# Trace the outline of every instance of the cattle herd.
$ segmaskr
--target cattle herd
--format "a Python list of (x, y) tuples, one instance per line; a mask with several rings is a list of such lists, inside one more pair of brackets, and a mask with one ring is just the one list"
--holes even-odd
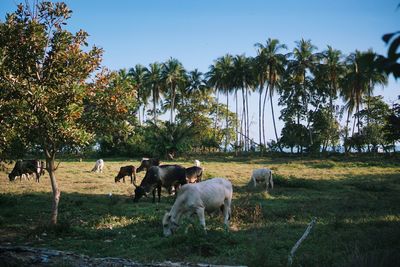
[[(202, 227), (206, 230), (205, 219), (205, 213), (212, 213), (217, 211), (221, 211), (224, 217), (224, 223), (227, 230), (229, 229), (229, 224), (233, 191), (231, 182), (225, 178), (214, 178), (202, 181), (204, 169), (198, 160), (195, 160), (193, 167), (185, 168), (180, 165), (160, 165), (160, 160), (153, 158), (143, 158), (138, 168), (132, 165), (122, 166), (115, 178), (115, 183), (120, 182), (121, 178), (125, 184), (125, 177), (129, 175), (131, 183), (135, 187), (134, 202), (138, 202), (140, 198), (148, 195), (151, 191), (153, 197), (152, 201), (155, 202), (156, 192), (160, 203), (162, 186), (166, 189), (170, 195), (176, 194), (175, 201), (170, 211), (165, 214), (162, 220), (164, 236), (168, 236), (174, 233), (179, 226), (180, 221), (183, 216), (197, 216)], [(36, 182), (39, 182), (40, 176), (44, 174), (46, 167), (43, 161), (35, 160), (18, 160), (13, 169), (8, 175), (10, 181), (14, 181), (18, 176), (21, 180), (24, 175), (28, 180), (30, 175), (34, 174), (36, 178)], [(250, 180), (256, 188), (257, 182), (265, 182), (265, 189), (273, 188), (272, 170), (266, 168), (254, 169)], [(104, 166), (104, 160), (98, 159), (91, 172), (103, 172)], [(144, 178), (138, 186), (136, 183), (136, 172), (146, 171)]]

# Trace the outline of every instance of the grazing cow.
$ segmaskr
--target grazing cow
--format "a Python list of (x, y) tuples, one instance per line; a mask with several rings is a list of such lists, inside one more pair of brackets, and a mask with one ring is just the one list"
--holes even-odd
[(101, 172), (102, 174), (104, 166), (104, 161), (101, 159), (100, 159), (96, 161), (95, 165), (91, 171), (94, 172)]
[(203, 174), (203, 170), (202, 168), (197, 166), (193, 166), (193, 167), (186, 168), (186, 179), (188, 183), (192, 183), (201, 182), (201, 179)]
[(162, 221), (164, 236), (169, 236), (174, 233), (179, 226), (179, 223), (182, 216), (190, 216), (197, 215), (201, 224), (206, 232), (205, 216), (205, 212), (210, 213), (220, 210), (223, 212), (226, 230), (229, 230), (229, 223), (231, 211), (231, 203), (233, 191), (231, 182), (223, 178), (214, 178), (195, 184), (189, 184), (182, 186), (176, 199), (170, 211), (165, 214)]
[(160, 164), (160, 163), (159, 159), (155, 158), (143, 158), (141, 161), (141, 165), (137, 168), (137, 172), (139, 172), (144, 171), (142, 170), (148, 171), (149, 168), (153, 166), (159, 166)]
[(19, 176), (21, 180), (22, 175), (26, 175), (35, 174), (36, 178), (36, 182), (39, 182), (40, 175), (44, 175), (45, 165), (43, 161), (35, 160), (18, 160), (15, 164), (14, 168), (8, 176), (10, 181), (14, 181), (17, 176)]
[(119, 172), (115, 178), (115, 183), (119, 182), (122, 178), (124, 183), (125, 183), (125, 176), (130, 176), (131, 180), (132, 181), (130, 182), (134, 184), (136, 181), (136, 170), (135, 166), (131, 165), (127, 165), (129, 166), (124, 166), (120, 168)]
[(158, 202), (160, 202), (161, 191), (161, 187), (166, 188), (171, 195), (172, 187), (175, 187), (175, 192), (182, 185), (187, 183), (186, 179), (186, 175), (185, 168), (179, 165), (162, 165), (160, 166), (153, 166), (149, 168), (147, 172), (140, 185), (141, 186), (136, 186), (134, 200), (136, 202), (144, 195), (152, 191), (153, 195), (153, 204), (155, 201), (155, 191), (158, 190)]
[(265, 181), (266, 188), (266, 192), (268, 192), (268, 190), (269, 186), (272, 190), (274, 185), (272, 175), (272, 170), (271, 170), (267, 168), (263, 168), (259, 169), (254, 169), (251, 178), (251, 182), (252, 180), (255, 188), (257, 183), (258, 182)]
[(201, 165), (200, 161), (196, 159), (195, 161), (194, 159), (194, 162), (195, 166), (200, 167)]

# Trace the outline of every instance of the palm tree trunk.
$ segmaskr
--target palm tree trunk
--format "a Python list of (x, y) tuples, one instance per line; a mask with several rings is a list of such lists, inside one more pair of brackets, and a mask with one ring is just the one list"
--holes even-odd
[(263, 102), (263, 107), (262, 118), (262, 122), (263, 128), (262, 126), (263, 134), (263, 142), (264, 146), (266, 145), (265, 130), (265, 114), (266, 100), (268, 95), (268, 91), (270, 86), (269, 87), (269, 83), (268, 82), (266, 89)]
[(171, 99), (171, 106), (170, 121), (171, 125), (174, 121), (173, 120), (173, 116), (175, 104), (175, 89), (171, 84), (171, 94), (172, 92)]
[(219, 91), (216, 89), (215, 88), (217, 96), (216, 98), (217, 104), (216, 110), (216, 114), (214, 126), (214, 137), (216, 136), (217, 126), (218, 119), (219, 113)]
[(249, 113), (248, 102), (248, 89), (246, 86), (246, 115), (247, 125), (247, 129), (246, 134), (248, 142), (248, 149), (250, 149), (251, 143), (249, 131), (250, 127)]
[(261, 146), (262, 146), (262, 134), (261, 136), (262, 130), (261, 131), (262, 125), (262, 116), (261, 111), (262, 97), (263, 87), (260, 83), (259, 94), (259, 139), (260, 151), (262, 154), (262, 150), (263, 150)]
[(273, 105), (272, 96), (273, 87), (271, 87), (270, 94), (270, 100), (271, 110), (273, 122), (274, 129), (276, 140), (276, 142), (281, 153), (283, 152), (283, 150), (279, 142), (278, 141), (278, 137), (276, 127), (276, 123), (274, 113), (274, 109)]
[(235, 124), (236, 128), (236, 132), (235, 147), (236, 145), (235, 152), (236, 152), (235, 154), (237, 155), (238, 144), (239, 140), (239, 124), (238, 117), (239, 119), (238, 110), (238, 100), (237, 89), (235, 89), (235, 100), (236, 108), (235, 106), (236, 112), (236, 119)]
[(154, 88), (153, 90), (153, 117), (154, 125), (156, 125), (157, 118), (156, 107), (157, 109), (156, 104), (157, 104), (156, 101), (157, 103), (156, 98), (156, 93)]
[[(246, 122), (246, 105), (245, 101), (246, 101), (244, 90), (244, 87), (242, 87), (242, 116), (243, 120), (242, 135), (243, 137), (243, 133), (245, 135), (247, 127)], [(248, 139), (244, 138), (244, 150), (247, 151), (247, 140)], [(243, 131), (244, 129), (244, 133)]]
[(344, 141), (345, 151), (346, 155), (349, 151), (349, 146), (345, 143), (349, 141), (348, 140), (349, 128), (348, 127), (350, 115), (350, 109), (349, 109), (347, 114), (346, 127), (345, 139)]
[(227, 89), (226, 109), (226, 138), (225, 153), (227, 149), (226, 148), (228, 144), (229, 130), (229, 120), (228, 122), (229, 115), (228, 117), (229, 111), (229, 92)]

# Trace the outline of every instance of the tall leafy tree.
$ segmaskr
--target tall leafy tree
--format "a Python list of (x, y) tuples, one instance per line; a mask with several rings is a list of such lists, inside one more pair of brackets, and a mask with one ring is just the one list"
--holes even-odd
[(94, 71), (98, 69), (102, 58), (102, 50), (96, 47), (87, 49), (87, 33), (81, 30), (74, 34), (64, 29), (64, 27), (72, 12), (64, 3), (55, 3), (44, 1), (31, 6), (20, 4), (15, 12), (6, 16), (5, 22), (0, 24), (0, 50), (2, 54), (2, 59), (0, 65), (0, 86), (6, 93), (1, 95), (3, 101), (15, 106), (18, 111), (14, 114), (9, 114), (11, 118), (9, 122), (13, 127), (25, 135), (29, 143), (39, 146), (44, 153), (48, 173), (50, 177), (53, 195), (51, 222), (56, 225), (58, 216), (58, 206), (61, 194), (57, 182), (55, 172), (55, 161), (57, 152), (67, 146), (79, 146), (87, 144), (93, 136), (81, 123), (81, 119), (84, 108), (84, 99), (89, 91), (86, 82)]

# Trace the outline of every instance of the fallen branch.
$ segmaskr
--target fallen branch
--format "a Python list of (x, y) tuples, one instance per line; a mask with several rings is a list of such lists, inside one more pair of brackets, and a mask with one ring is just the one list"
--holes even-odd
[(307, 229), (305, 231), (302, 236), (296, 243), (291, 250), (289, 255), (288, 258), (288, 266), (291, 266), (293, 262), (293, 258), (296, 251), (300, 245), (305, 239), (309, 234), (312, 228), (316, 223), (316, 217), (314, 217), (308, 225)]

